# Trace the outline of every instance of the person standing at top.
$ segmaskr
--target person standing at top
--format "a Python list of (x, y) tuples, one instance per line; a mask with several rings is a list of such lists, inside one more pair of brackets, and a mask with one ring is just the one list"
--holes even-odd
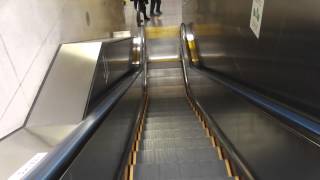
[(151, 19), (147, 16), (146, 11), (146, 5), (144, 4), (148, 4), (148, 0), (133, 0), (134, 2), (134, 7), (136, 10), (139, 6), (139, 9), (143, 14), (145, 20), (148, 21)]
[[(158, 16), (162, 14), (161, 10), (160, 12), (161, 0), (151, 0), (150, 12), (150, 16)], [(155, 6), (156, 8), (156, 15), (154, 12)]]

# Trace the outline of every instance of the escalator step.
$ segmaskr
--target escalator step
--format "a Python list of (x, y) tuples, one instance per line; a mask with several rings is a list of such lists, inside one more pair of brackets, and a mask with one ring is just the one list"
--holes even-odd
[(175, 86), (164, 86), (153, 88), (149, 88), (149, 94), (150, 98), (157, 99), (171, 98), (175, 98), (179, 97), (180, 98), (184, 98), (186, 94), (185, 93), (185, 87), (182, 85), (179, 85)]
[(176, 76), (183, 76), (182, 69), (180, 68), (169, 68), (167, 69), (150, 69), (148, 72), (148, 77), (159, 77)]
[(187, 102), (181, 103), (172, 102), (168, 102), (168, 103), (157, 104), (151, 105), (149, 106), (149, 110), (160, 109), (165, 108), (169, 109), (182, 108), (190, 109), (189, 103), (188, 105)]
[(188, 149), (180, 148), (172, 149), (150, 150), (139, 151), (137, 157), (137, 163), (150, 164), (174, 163), (187, 163), (196, 162), (211, 161), (215, 161), (213, 160), (219, 161), (216, 155), (216, 153), (212, 146), (211, 148), (206, 148)]
[(140, 146), (140, 150), (144, 150), (161, 149), (180, 148), (190, 148), (188, 149), (207, 147), (212, 147), (212, 146), (208, 138), (204, 137), (202, 138), (198, 137), (200, 138), (176, 138), (156, 139), (143, 139), (141, 142)]
[(180, 106), (179, 104), (178, 106), (170, 107), (170, 106), (154, 107), (150, 107), (148, 110), (149, 114), (151, 112), (158, 112), (173, 111), (189, 111), (187, 110), (191, 111), (191, 110), (190, 106), (186, 105)]
[(163, 99), (159, 98), (153, 99), (152, 97), (150, 100), (151, 102), (160, 103), (177, 102), (175, 103), (183, 102), (187, 102), (187, 99), (184, 97), (174, 97), (169, 99), (167, 98), (161, 98)]
[(183, 128), (181, 129), (192, 128), (197, 128), (197, 127), (201, 128), (201, 124), (197, 121), (190, 121), (188, 122), (177, 122), (155, 123), (146, 123), (145, 126), (145, 130), (154, 130), (171, 129), (176, 129)]
[(183, 129), (157, 130), (145, 130), (142, 137), (145, 139), (152, 139), (171, 138), (182, 138), (180, 137), (189, 138), (206, 137), (205, 132), (200, 128), (196, 128), (194, 129), (185, 130)]
[(149, 78), (149, 86), (152, 87), (167, 86), (184, 85), (183, 78), (184, 77), (168, 76), (165, 76), (161, 77), (155, 77)]
[(152, 117), (163, 116), (167, 116), (182, 115), (194, 115), (194, 112), (190, 110), (186, 110), (188, 111), (175, 111), (159, 112), (148, 112), (147, 117)]
[(137, 164), (135, 167), (134, 179), (141, 180), (175, 180), (179, 179), (184, 180), (205, 180), (209, 179), (222, 180), (230, 179), (226, 175), (224, 167), (222, 163), (223, 162), (210, 161), (206, 162), (196, 162), (179, 164), (175, 163), (159, 164)]
[(186, 99), (178, 98), (170, 98), (170, 100), (166, 100), (169, 98), (160, 99), (162, 98), (151, 99), (153, 98), (151, 96), (150, 105), (154, 107), (158, 107), (170, 105), (185, 106), (187, 106), (188, 101)]
[(165, 122), (163, 123), (168, 122), (185, 122), (194, 121), (198, 119), (193, 115), (194, 116), (185, 115), (187, 116), (178, 116), (162, 117), (152, 117), (146, 118), (146, 123), (158, 123)]

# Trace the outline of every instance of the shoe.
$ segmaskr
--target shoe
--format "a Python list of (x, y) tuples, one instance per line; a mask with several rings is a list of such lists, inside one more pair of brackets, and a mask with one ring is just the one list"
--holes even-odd
[(148, 17), (144, 17), (145, 22), (146, 21), (149, 21), (151, 19)]
[(161, 11), (157, 11), (157, 13), (158, 15), (162, 15), (162, 12)]

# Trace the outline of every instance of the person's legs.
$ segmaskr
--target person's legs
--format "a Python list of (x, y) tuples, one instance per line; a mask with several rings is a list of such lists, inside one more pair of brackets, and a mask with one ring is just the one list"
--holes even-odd
[(150, 7), (150, 15), (154, 15), (154, 11), (155, 5), (156, 1), (155, 3), (156, 0), (151, 0)]
[(151, 19), (147, 16), (146, 11), (146, 9), (143, 10), (144, 19), (148, 21)]
[(137, 9), (138, 0), (134, 0), (134, 8)]
[(146, 7), (144, 3), (145, 2), (140, 1), (141, 4), (140, 5), (141, 12), (143, 13), (144, 19), (148, 21), (149, 20), (151, 19), (147, 16), (146, 11)]
[(157, 1), (156, 5), (157, 7), (156, 8), (156, 12), (160, 14), (162, 14), (162, 13), (160, 9), (161, 5), (161, 0), (155, 0)]

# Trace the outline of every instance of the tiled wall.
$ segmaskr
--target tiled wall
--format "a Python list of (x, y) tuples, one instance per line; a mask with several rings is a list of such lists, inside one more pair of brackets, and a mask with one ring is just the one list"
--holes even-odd
[(122, 1), (118, 0), (0, 0), (0, 139), (23, 125), (27, 114), (31, 106), (46, 72), (60, 42), (67, 42), (93, 39), (101, 37), (107, 37), (111, 31), (119, 30), (123, 30), (124, 26), (124, 19)]

